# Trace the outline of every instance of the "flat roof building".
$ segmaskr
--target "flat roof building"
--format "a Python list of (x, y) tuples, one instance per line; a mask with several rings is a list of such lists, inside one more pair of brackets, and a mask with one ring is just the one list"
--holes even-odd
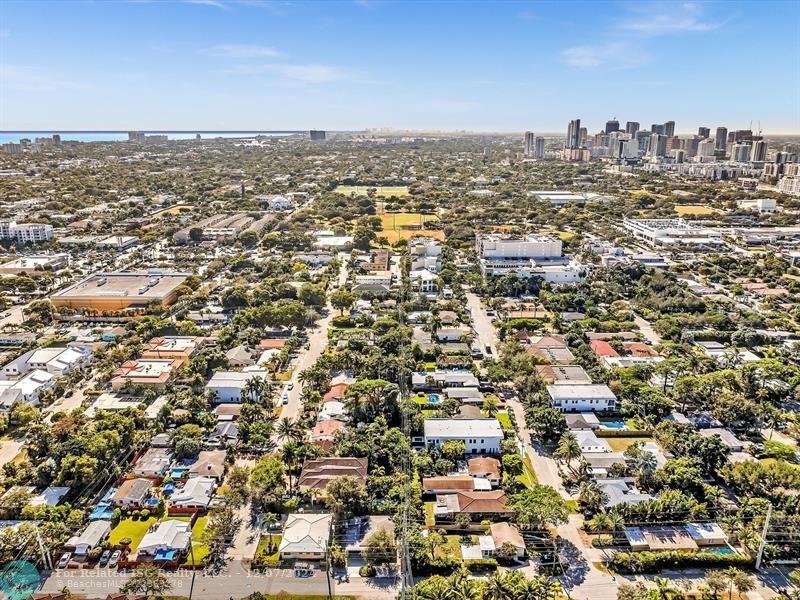
[(73, 285), (52, 295), (50, 299), (54, 306), (76, 309), (89, 309), (113, 311), (134, 308), (144, 308), (154, 302), (163, 307), (173, 303), (177, 297), (176, 289), (184, 283), (189, 274), (185, 273), (153, 270), (142, 272), (120, 272), (96, 273)]
[(0, 274), (9, 274), (47, 272), (57, 271), (68, 266), (68, 256), (63, 254), (20, 256), (0, 265)]

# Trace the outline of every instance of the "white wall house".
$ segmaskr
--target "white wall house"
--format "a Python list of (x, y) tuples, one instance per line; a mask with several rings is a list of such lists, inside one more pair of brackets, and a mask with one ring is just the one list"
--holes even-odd
[(609, 387), (603, 384), (560, 384), (558, 385), (547, 385), (546, 387), (552, 406), (563, 412), (577, 412), (612, 411), (616, 409), (616, 397)]
[(225, 403), (237, 403), (241, 402), (241, 395), (242, 391), (250, 380), (259, 377), (265, 381), (269, 379), (269, 371), (261, 369), (255, 369), (240, 372), (232, 371), (219, 371), (214, 374), (206, 385), (206, 391), (215, 395), (214, 402)]
[(435, 418), (424, 420), (424, 436), (426, 447), (431, 448), (439, 448), (445, 442), (451, 440), (458, 440), (464, 442), (467, 454), (498, 454), (500, 450), (500, 443), (505, 438), (499, 421), (495, 418), (457, 419), (439, 419)]

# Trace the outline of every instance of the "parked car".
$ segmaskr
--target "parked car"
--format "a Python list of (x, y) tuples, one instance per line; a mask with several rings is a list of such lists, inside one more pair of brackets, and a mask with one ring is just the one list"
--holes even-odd
[(288, 391), (289, 390), (292, 390), (294, 387), (294, 382), (289, 382), (286, 387)]
[(492, 350), (490, 345), (486, 344), (484, 347), (484, 350), (487, 356), (492, 354)]
[(111, 551), (109, 550), (105, 550), (102, 554), (99, 561), (99, 564), (101, 567), (107, 565), (111, 556)]
[(70, 552), (66, 552), (61, 555), (56, 568), (60, 569), (66, 568), (69, 563), (72, 556)]
[(121, 551), (119, 550), (115, 550), (112, 554), (108, 563), (108, 567), (112, 568), (116, 567), (121, 556)]

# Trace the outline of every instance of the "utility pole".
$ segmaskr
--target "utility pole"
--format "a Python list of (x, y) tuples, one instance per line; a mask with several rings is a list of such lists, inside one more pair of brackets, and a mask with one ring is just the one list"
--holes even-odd
[(759, 546), (756, 560), (755, 564), (755, 568), (758, 572), (760, 569), (764, 550), (766, 543), (766, 538), (771, 517), (772, 511), (772, 504), (769, 504), (766, 516)]

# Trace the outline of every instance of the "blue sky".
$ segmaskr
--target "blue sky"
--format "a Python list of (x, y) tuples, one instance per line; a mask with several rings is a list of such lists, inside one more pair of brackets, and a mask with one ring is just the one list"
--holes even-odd
[(800, 133), (800, 3), (796, 1), (642, 2), (413, 2), (372, 0), (311, 2), (245, 0), (133, 1), (5, 1), (0, 4), (0, 129), (358, 129), (373, 127), (561, 132), (570, 118), (580, 117), (593, 133), (610, 117), (649, 124), (675, 119), (678, 133), (693, 133), (699, 125), (745, 128), (759, 120), (766, 133)]

